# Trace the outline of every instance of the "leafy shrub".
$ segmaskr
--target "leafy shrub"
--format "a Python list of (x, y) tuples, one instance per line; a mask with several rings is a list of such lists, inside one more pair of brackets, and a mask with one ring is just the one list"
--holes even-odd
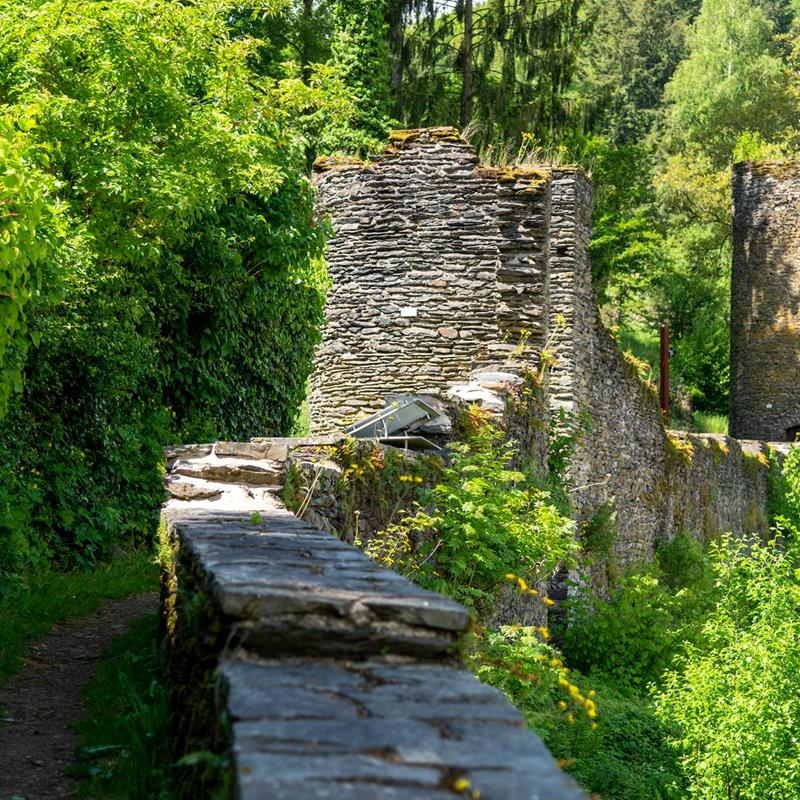
[(568, 602), (568, 625), (564, 635), (564, 650), (570, 663), (580, 670), (589, 674), (602, 673), (618, 686), (642, 690), (649, 684), (658, 680), (688, 638), (694, 637), (708, 607), (712, 587), (708, 561), (700, 545), (682, 532), (670, 543), (659, 549), (657, 562), (644, 570), (631, 573), (624, 577), (608, 599), (587, 593), (578, 595)]
[[(29, 316), (31, 300), (42, 288), (47, 270), (46, 259), (57, 240), (58, 205), (54, 202), (55, 180), (45, 170), (49, 160), (46, 150), (35, 147), (27, 131), (32, 122), (28, 115), (15, 120), (0, 109), (0, 163), (3, 169), (0, 203), (0, 415), (5, 413), (10, 395), (21, 390), (23, 364), (32, 340), (37, 343), (39, 334), (29, 329)], [(47, 286), (53, 290), (52, 276), (47, 274)]]
[(688, 644), (655, 696), (659, 716), (678, 729), (670, 738), (689, 783), (687, 794), (699, 798), (737, 797), (741, 800), (777, 800), (800, 795), (800, 752), (797, 745), (797, 721), (800, 716), (800, 631), (796, 622), (800, 601), (800, 577), (797, 544), (787, 551), (774, 543), (763, 545), (756, 540), (738, 541), (726, 536), (712, 550), (718, 600), (703, 629), (704, 645)]
[(660, 572), (660, 581), (672, 589), (688, 588), (696, 597), (704, 597), (713, 590), (713, 571), (710, 559), (700, 542), (683, 529), (677, 533), (671, 541), (661, 543), (656, 550), (656, 559)]
[(689, 604), (686, 590), (674, 594), (660, 583), (655, 571), (642, 574), (632, 574), (623, 578), (619, 587), (608, 601), (598, 597), (579, 597), (569, 601), (569, 625), (564, 635), (564, 649), (569, 661), (583, 672), (601, 672), (621, 686), (633, 686), (641, 689), (654, 680), (668, 667), (677, 648), (682, 641), (682, 617)]
[(454, 445), (451, 463), (444, 469), (435, 486), (422, 493), (417, 511), (375, 537), (367, 551), (374, 557), (385, 560), (390, 552), (391, 558), (423, 585), (449, 595), (473, 608), (488, 604), (511, 572), (533, 583), (546, 579), (574, 552), (574, 523), (553, 505), (547, 492), (541, 489), (531, 477), (511, 468), (515, 452), (512, 444), (504, 440), (502, 432), (488, 423), (476, 429), (467, 442)]
[(313, 190), (306, 176), (302, 115), (325, 104), (318, 80), (303, 84), (290, 69), (283, 80), (252, 70), (263, 43), (229, 31), (240, 5), (236, 2), (148, 0), (65, 2), (61, 0), (0, 0), (0, 153), (9, 158), (12, 220), (0, 214), (0, 270), (14, 299), (2, 305), (0, 408), (11, 389), (17, 390), (0, 425), (0, 579), (56, 559), (61, 563), (86, 562), (111, 551), (119, 540), (151, 529), (163, 492), (160, 479), (161, 445), (174, 440), (289, 433), (302, 398), (321, 319), (324, 279), (320, 258), (326, 230), (313, 219)]
[(498, 631), (483, 631), (472, 663), (473, 669), (482, 680), (504, 691), (559, 761), (588, 791), (600, 793), (604, 800), (677, 800), (684, 796), (675, 787), (680, 787), (681, 777), (674, 753), (665, 741), (671, 729), (655, 715), (652, 704), (592, 678), (591, 682), (579, 673), (567, 667), (559, 650), (541, 641), (540, 630), (509, 625)]
[(538, 628), (515, 625), (504, 626), (497, 631), (486, 629), (481, 632), (479, 646), (473, 656), (473, 669), (479, 678), (505, 692), (519, 709), (534, 720), (546, 718), (548, 731), (553, 727), (562, 727), (562, 721), (573, 727), (569, 735), (583, 737), (597, 729), (598, 708), (595, 690), (579, 686), (585, 682), (581, 677), (575, 675), (566, 667), (559, 651), (542, 640), (542, 630)]

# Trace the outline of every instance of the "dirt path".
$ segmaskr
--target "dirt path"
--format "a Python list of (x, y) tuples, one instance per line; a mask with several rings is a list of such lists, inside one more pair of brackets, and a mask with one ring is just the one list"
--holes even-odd
[(68, 780), (65, 772), (74, 755), (77, 739), (68, 724), (80, 716), (80, 692), (92, 675), (102, 652), (116, 636), (124, 632), (136, 618), (157, 608), (158, 595), (145, 594), (106, 603), (99, 611), (87, 617), (60, 625), (31, 647), (23, 669), (0, 689), (0, 800), (23, 798), (27, 800), (59, 800), (70, 797)]

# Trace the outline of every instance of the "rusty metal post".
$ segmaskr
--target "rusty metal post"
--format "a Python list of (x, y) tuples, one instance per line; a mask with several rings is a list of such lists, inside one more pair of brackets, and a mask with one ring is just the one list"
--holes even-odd
[(669, 329), (667, 324), (662, 324), (660, 330), (660, 405), (664, 417), (665, 423), (669, 423), (669, 360), (670, 356), (669, 347)]

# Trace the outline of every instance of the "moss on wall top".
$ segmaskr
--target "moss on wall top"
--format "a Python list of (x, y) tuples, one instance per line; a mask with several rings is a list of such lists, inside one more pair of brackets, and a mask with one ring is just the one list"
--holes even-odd
[(738, 162), (733, 166), (734, 172), (741, 174), (747, 172), (754, 175), (765, 176), (770, 176), (778, 178), (787, 177), (800, 176), (800, 161), (791, 160), (749, 161)]

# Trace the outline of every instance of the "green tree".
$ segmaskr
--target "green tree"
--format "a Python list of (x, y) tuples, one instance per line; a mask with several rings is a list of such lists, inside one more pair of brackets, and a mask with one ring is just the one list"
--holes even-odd
[(666, 130), (672, 150), (696, 142), (717, 168), (729, 163), (738, 138), (745, 132), (757, 132), (767, 141), (778, 139), (797, 114), (789, 92), (785, 66), (779, 55), (773, 38), (774, 26), (762, 9), (747, 0), (704, 0), (700, 13), (688, 36), (689, 55), (678, 67), (666, 89), (667, 113)]
[(351, 114), (324, 127), (319, 140), (319, 151), (329, 153), (340, 151), (348, 153), (364, 154), (378, 150), (384, 146), (389, 129), (390, 89), (388, 45), (387, 41), (386, 4), (383, 0), (334, 0), (332, 13), (333, 25), (332, 62), (337, 74), (354, 100)]
[[(11, 254), (26, 254), (11, 265), (18, 275), (17, 302), (25, 302), (3, 362), (19, 370), (28, 340), (24, 387), (0, 424), (0, 575), (56, 557), (66, 563), (93, 558), (112, 549), (121, 538), (142, 536), (152, 526), (163, 491), (159, 471), (162, 444), (180, 437), (288, 433), (302, 397), (321, 318), (323, 276), (320, 263), (325, 231), (313, 218), (313, 190), (305, 174), (304, 117), (323, 101), (319, 78), (302, 81), (294, 68), (277, 79), (271, 67), (256, 75), (253, 65), (270, 44), (231, 29), (240, 4), (203, 0), (186, 4), (162, 0), (24, 0), (0, 0), (0, 150), (11, 175), (23, 175), (3, 209), (24, 207), (26, 217), (0, 221)], [(281, 3), (261, 3), (261, 12), (281, 11)]]
[(607, 137), (615, 144), (639, 144), (639, 140), (651, 130), (661, 111), (665, 86), (686, 54), (686, 33), (690, 20), (700, 6), (700, 0), (618, 0), (611, 2), (592, 0), (587, 7), (587, 13), (593, 22), (592, 31), (580, 53), (574, 90), (582, 127), (589, 132)]
[(579, 48), (589, 26), (581, 11), (584, 0), (489, 0), (483, 4), (465, 0), (429, 4), (416, 0), (405, 4), (403, 37), (392, 36), (392, 42), (402, 41), (402, 50), (395, 55), (396, 114), (408, 125), (475, 124), (477, 144), (505, 145), (508, 141), (519, 144), (523, 132), (534, 132), (541, 142), (550, 142), (566, 129), (570, 111), (568, 93)]

